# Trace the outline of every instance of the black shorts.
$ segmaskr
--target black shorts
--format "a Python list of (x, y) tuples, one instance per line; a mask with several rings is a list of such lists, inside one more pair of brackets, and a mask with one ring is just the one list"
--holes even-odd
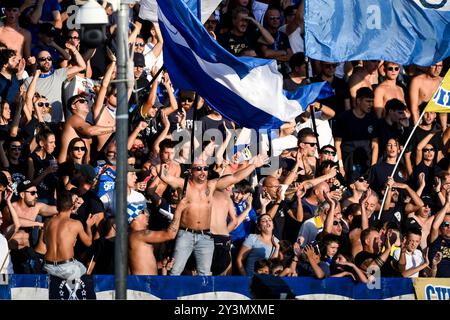
[(223, 273), (227, 269), (231, 263), (231, 240), (230, 236), (222, 235), (212, 235), (214, 242), (214, 251), (211, 268), (212, 275), (219, 275)]

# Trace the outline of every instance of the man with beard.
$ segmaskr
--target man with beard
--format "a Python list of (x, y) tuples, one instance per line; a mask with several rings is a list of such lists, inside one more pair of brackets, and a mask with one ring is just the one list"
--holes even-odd
[[(12, 106), (14, 106), (15, 98), (19, 91), (22, 79), (22, 75), (24, 66), (24, 61), (21, 61), (14, 50), (8, 49), (2, 49), (0, 52), (0, 97), (4, 99)], [(12, 110), (14, 115), (14, 108), (13, 110)], [(19, 73), (19, 68), (21, 70)]]
[[(44, 203), (37, 202), (38, 195), (36, 186), (29, 180), (25, 180), (18, 185), (17, 192), (20, 199), (12, 204), (19, 217), (21, 228), (14, 235), (11, 239), (11, 255), (15, 273), (39, 273), (40, 269), (37, 265), (38, 258), (30, 244), (30, 233), (33, 227), (43, 227), (43, 223), (35, 221), (38, 215), (48, 217), (57, 214), (56, 206), (50, 206)], [(5, 219), (5, 228), (9, 225), (11, 221), (9, 210), (7, 207), (3, 211), (3, 215)]]
[(363, 247), (363, 251), (357, 254), (355, 258), (355, 264), (364, 271), (366, 271), (370, 268), (379, 269), (381, 277), (400, 277), (400, 273), (398, 272), (394, 262), (395, 261), (390, 254), (391, 251), (390, 234), (387, 234), (384, 245), (385, 249), (382, 253), (381, 249), (383, 245), (378, 229), (370, 227), (361, 232), (361, 242)]
[[(48, 98), (48, 100), (52, 108), (52, 114), (51, 123), (58, 123), (64, 121), (64, 116), (62, 102), (62, 92), (61, 88), (64, 81), (69, 80), (78, 73), (86, 68), (86, 63), (76, 48), (76, 47), (70, 44), (66, 43), (66, 47), (75, 60), (75, 65), (66, 68), (54, 69), (52, 57), (49, 52), (44, 50), (39, 52), (37, 56), (37, 66), (41, 71), (41, 75), (40, 75), (36, 85), (36, 92)], [(32, 77), (28, 77), (24, 83), (27, 90), (32, 80)]]
[[(419, 75), (415, 77), (411, 80), (409, 92), (410, 104), (410, 108), (414, 124), (417, 122), (420, 116), (419, 110), (419, 106), (424, 102), (428, 102), (432, 97), (442, 80), (441, 74), (443, 66), (443, 62), (441, 61), (433, 65), (428, 68), (427, 73)], [(446, 124), (447, 117), (447, 113), (440, 113), (440, 120), (441, 124), (444, 129), (448, 126)]]
[(168, 173), (170, 176), (179, 177), (181, 174), (181, 168), (179, 164), (173, 160), (174, 158), (174, 149), (177, 142), (172, 141), (168, 139), (164, 139), (160, 144), (160, 150), (159, 155), (160, 159), (160, 163), (151, 169), (153, 173), (153, 179), (147, 189), (147, 192), (155, 205), (159, 205), (164, 192), (167, 188), (167, 184), (163, 181), (157, 176), (157, 172), (162, 170), (161, 169), (162, 164), (167, 166)]
[[(217, 179), (208, 180), (208, 167), (205, 160), (201, 159), (196, 159), (191, 167), (191, 173), (187, 182), (186, 195), (187, 206), (182, 213), (180, 225), (180, 229), (178, 233), (175, 246), (174, 257), (175, 262), (170, 275), (180, 275), (184, 269), (187, 261), (193, 251), (196, 262), (196, 268), (199, 275), (209, 275), (210, 271), (214, 248), (214, 241), (210, 232), (213, 195), (215, 190), (222, 190), (231, 185), (240, 181), (248, 176), (256, 169), (263, 165), (265, 159), (261, 156), (257, 156), (251, 160), (249, 165), (233, 174)], [(158, 173), (160, 179), (175, 189), (182, 189), (184, 184), (184, 179), (168, 175), (168, 164), (162, 164), (161, 169)]]
[(27, 30), (19, 26), (20, 8), (19, 4), (20, 2), (12, 0), (2, 1), (5, 10), (5, 14), (4, 25), (0, 27), (0, 42), (4, 43), (8, 48), (15, 51), (17, 55), (19, 60), (22, 58), (29, 59), (31, 54), (31, 33)]

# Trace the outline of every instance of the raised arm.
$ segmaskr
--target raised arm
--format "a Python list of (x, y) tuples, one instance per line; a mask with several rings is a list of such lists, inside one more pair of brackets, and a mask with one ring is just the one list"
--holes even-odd
[(148, 126), (147, 122), (143, 121), (140, 121), (139, 123), (129, 136), (128, 138), (127, 145), (128, 150), (132, 150), (131, 149), (134, 143), (141, 131), (148, 127)]
[(184, 179), (179, 177), (170, 176), (168, 172), (169, 168), (167, 164), (161, 164), (159, 171), (157, 168), (157, 173), (159, 178), (165, 183), (169, 185), (174, 189), (182, 189), (184, 185)]
[(244, 179), (250, 175), (255, 169), (260, 167), (264, 165), (264, 162), (269, 158), (266, 156), (258, 155), (251, 160), (252, 163), (250, 164), (246, 167), (236, 172), (232, 175), (230, 175), (223, 177), (219, 179), (216, 185), (216, 189), (222, 190), (223, 189)]
[(88, 218), (86, 221), (86, 226), (84, 230), (81, 221), (76, 221), (76, 224), (78, 232), (78, 236), (82, 242), (82, 243), (88, 247), (90, 247), (92, 243), (92, 232), (91, 227), (95, 224), (96, 218), (96, 217), (91, 214), (89, 214)]
[(30, 83), (26, 92), (24, 109), (23, 109), (26, 120), (28, 123), (32, 118), (32, 114), (34, 106), (33, 105), (33, 99), (36, 92), (36, 88), (37, 80), (39, 77), (41, 73), (41, 69), (36, 69), (36, 70), (33, 76), (31, 83)]
[(439, 235), (439, 229), (446, 215), (450, 210), (450, 193), (448, 192), (447, 191), (446, 200), (446, 201), (443, 207), (434, 217), (429, 237), (429, 242), (430, 244), (434, 242), (437, 238)]
[(103, 105), (107, 90), (111, 80), (114, 69), (116, 65), (116, 58), (109, 48), (107, 48), (107, 52), (109, 59), (110, 57), (111, 62), (108, 66), (101, 83), (100, 89), (98, 93), (94, 104), (92, 110), (93, 110), (94, 122), (96, 123), (97, 122), (102, 110)]
[(76, 65), (72, 66), (67, 69), (67, 78), (70, 79), (78, 73), (86, 69), (86, 64), (83, 58), (76, 48), (76, 47), (70, 44), (66, 43), (66, 46), (75, 58)]
[(155, 140), (152, 145), (152, 150), (155, 155), (158, 155), (160, 151), (159, 144), (165, 139), (166, 139), (169, 132), (170, 127), (170, 123), (167, 116), (162, 111), (160, 114), (161, 120), (162, 125), (163, 123), (163, 129), (159, 134)]
[(418, 165), (422, 160), (423, 156), (422, 151), (423, 149), (429, 142), (433, 137), (435, 134), (435, 132), (431, 132), (424, 137), (417, 146), (416, 149), (416, 155), (415, 164)]
[(162, 79), (162, 83), (166, 89), (168, 95), (169, 101), (169, 106), (160, 110), (167, 116), (168, 116), (172, 113), (178, 110), (178, 103), (176, 98), (173, 92), (173, 87), (168, 73), (166, 72), (165, 72)]

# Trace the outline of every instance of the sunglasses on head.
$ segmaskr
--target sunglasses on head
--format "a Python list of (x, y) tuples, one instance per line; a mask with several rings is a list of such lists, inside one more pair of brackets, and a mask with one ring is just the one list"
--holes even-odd
[(144, 43), (140, 43), (136, 42), (135, 45), (136, 46), (144, 47), (146, 45)]
[(434, 150), (434, 148), (425, 148), (421, 150), (423, 150), (423, 152), (433, 152)]
[(387, 70), (390, 71), (399, 71), (400, 68), (398, 67), (388, 67)]
[(329, 150), (324, 150), (323, 149), (322, 154), (335, 156), (336, 154), (336, 152)]
[(48, 107), (50, 106), (50, 103), (48, 102), (43, 103), (45, 102), (39, 102), (35, 104), (40, 107), (45, 107), (43, 106)]
[(83, 147), (75, 146), (71, 149), (74, 151), (86, 151), (86, 147)]
[(52, 61), (52, 57), (50, 56), (46, 56), (48, 57), (41, 57), (37, 59), (42, 62), (47, 61)]
[(192, 170), (195, 171), (208, 171), (209, 167), (207, 166), (195, 166), (197, 167), (192, 167)]

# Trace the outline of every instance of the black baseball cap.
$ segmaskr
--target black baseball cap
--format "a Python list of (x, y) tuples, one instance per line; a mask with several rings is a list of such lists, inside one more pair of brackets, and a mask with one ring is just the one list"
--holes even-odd
[(36, 185), (32, 183), (33, 182), (29, 180), (25, 180), (21, 182), (20, 182), (17, 187), (17, 192), (19, 193), (23, 192)]
[(50, 23), (43, 23), (39, 25), (39, 33), (46, 35), (50, 37), (57, 37), (59, 34), (58, 30)]

